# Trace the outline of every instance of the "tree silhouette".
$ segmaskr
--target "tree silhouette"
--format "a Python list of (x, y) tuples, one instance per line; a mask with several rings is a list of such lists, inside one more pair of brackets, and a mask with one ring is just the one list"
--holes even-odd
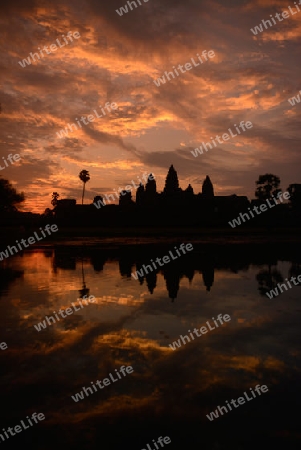
[(5, 212), (16, 211), (16, 208), (17, 209), (15, 205), (22, 203), (25, 199), (24, 192), (18, 193), (16, 190), (11, 184), (8, 180), (2, 179), (0, 179), (0, 212)]
[(52, 194), (52, 198), (51, 203), (54, 207), (57, 206), (58, 198), (60, 196), (57, 192), (53, 192)]
[(277, 197), (278, 193), (282, 192), (280, 191), (282, 190), (278, 189), (280, 184), (280, 179), (278, 176), (271, 174), (267, 174), (263, 175), (260, 175), (258, 180), (256, 181), (256, 185), (258, 186), (255, 192), (255, 196), (261, 201), (265, 201), (272, 198), (272, 196)]
[(90, 176), (88, 171), (86, 170), (82, 170), (79, 175), (80, 180), (83, 182), (83, 188), (82, 201), (82, 205), (83, 203), (85, 190), (85, 186), (86, 182), (90, 180)]
[(49, 208), (46, 208), (43, 214), (44, 217), (47, 218), (52, 218), (54, 213), (52, 212), (54, 211)]
[(268, 270), (260, 270), (258, 274), (256, 275), (256, 279), (258, 283), (258, 289), (260, 293), (260, 295), (265, 296), (267, 292), (268, 292), (272, 289), (276, 288), (277, 284), (283, 282), (283, 278), (281, 273), (275, 268), (271, 270), (271, 264), (268, 265)]
[(289, 192), (290, 196), (289, 200), (291, 204), (294, 209), (301, 209), (301, 184), (290, 184), (287, 190)]
[(99, 201), (101, 205), (102, 202), (105, 206), (105, 201), (104, 201), (102, 196), (98, 195), (94, 197), (93, 203), (99, 204), (98, 203)]

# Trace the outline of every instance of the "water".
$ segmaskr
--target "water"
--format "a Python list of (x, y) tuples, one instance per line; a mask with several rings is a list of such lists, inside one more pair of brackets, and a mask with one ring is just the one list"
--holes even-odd
[[(270, 445), (287, 440), (291, 448), (300, 447), (300, 427), (295, 408), (300, 406), (300, 321), (301, 317), (300, 286), (296, 286), (271, 300), (264, 294), (272, 287), (271, 280), (278, 281), (301, 273), (298, 249), (273, 247), (258, 257), (254, 247), (201, 246), (162, 267), (159, 273), (152, 272), (145, 278), (136, 281), (130, 274), (154, 257), (167, 255), (171, 245), (157, 246), (153, 245), (106, 248), (81, 246), (34, 249), (4, 260), (0, 265), (1, 323), (0, 341), (7, 342), (8, 349), (0, 351), (2, 367), (1, 392), (1, 429), (15, 426), (34, 412), (45, 414), (45, 420), (2, 442), (8, 448), (29, 442), (33, 448), (50, 449), (55, 445), (66, 448), (147, 449), (147, 443), (155, 450), (152, 440), (167, 436), (172, 440), (164, 447), (184, 449), (199, 446), (208, 449), (239, 449), (250, 448), (259, 442)], [(241, 396), (258, 384), (267, 386), (269, 391), (211, 422), (206, 416), (226, 402)], [(76, 402), (70, 397), (97, 380), (102, 380), (123, 365), (133, 367), (134, 372)], [(220, 314), (232, 317), (228, 322), (172, 351), (169, 345), (196, 327), (200, 328)], [(79, 310), (37, 332), (34, 326), (55, 312), (70, 307), (74, 302)], [(96, 302), (80, 308), (79, 301), (83, 294), (95, 296)]]

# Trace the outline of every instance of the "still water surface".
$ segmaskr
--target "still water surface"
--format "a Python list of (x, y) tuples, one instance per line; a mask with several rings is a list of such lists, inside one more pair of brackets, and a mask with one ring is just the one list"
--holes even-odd
[[(271, 300), (264, 294), (277, 282), (301, 273), (300, 261), (292, 259), (255, 262), (243, 252), (231, 256), (223, 251), (199, 250), (184, 256), (139, 280), (132, 278), (131, 273), (155, 255), (164, 256), (168, 251), (158, 247), (136, 253), (131, 249), (118, 252), (93, 248), (74, 247), (72, 251), (59, 246), (54, 249), (36, 249), (8, 259), (0, 265), (1, 325), (1, 340), (7, 343), (8, 349), (0, 352), (2, 367), (1, 390), (2, 396), (0, 429), (19, 424), (26, 416), (35, 412), (44, 414), (47, 419), (2, 443), (8, 448), (28, 444), (38, 449), (62, 448), (147, 449), (147, 443), (155, 450), (152, 440), (169, 435), (171, 442), (165, 448), (249, 449), (259, 442), (270, 446), (282, 441), (292, 449), (300, 445), (299, 409), (301, 401), (300, 388), (300, 350), (301, 288), (297, 286)], [(268, 386), (269, 392), (210, 423), (206, 416), (227, 400), (236, 399), (258, 384)], [(231, 315), (231, 321), (173, 351), (168, 345), (189, 331), (200, 327), (221, 313)], [(75, 403), (71, 396), (123, 366), (133, 366), (134, 372)], [(61, 309), (68, 308), (84, 294), (95, 296), (96, 301), (38, 332), (34, 325)]]

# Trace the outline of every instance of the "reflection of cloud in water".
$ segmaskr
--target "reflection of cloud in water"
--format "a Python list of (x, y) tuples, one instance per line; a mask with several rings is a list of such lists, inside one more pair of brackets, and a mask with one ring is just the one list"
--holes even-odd
[[(62, 427), (77, 424), (78, 433), (100, 420), (107, 422), (108, 431), (116, 420), (130, 426), (127, 417), (139, 424), (152, 420), (158, 429), (167, 416), (173, 424), (175, 433), (180, 423), (203, 424), (206, 420), (205, 414), (227, 399), (239, 397), (243, 391), (258, 384), (268, 384), (272, 400), (276, 392), (279, 405), (287, 401), (283, 386), (295, 386), (300, 375), (299, 324), (300, 320), (298, 291), (291, 290), (290, 297), (279, 296), (273, 303), (259, 296), (256, 275), (265, 267), (253, 265), (235, 272), (219, 259), (218, 264), (210, 263), (207, 279), (211, 279), (214, 268), (214, 281), (209, 292), (204, 289), (203, 273), (198, 261), (186, 262), (194, 272), (180, 266), (176, 269), (179, 285), (176, 303), (171, 303), (167, 296), (165, 273), (157, 273), (156, 287), (151, 295), (145, 283), (141, 285), (130, 277), (121, 275), (118, 263), (112, 259), (104, 263), (102, 271), (95, 271), (86, 254), (83, 264), (86, 284), (98, 301), (38, 333), (32, 326), (42, 318), (61, 308), (69, 307), (78, 297), (78, 290), (82, 282), (81, 257), (75, 257), (72, 265), (57, 263), (53, 272), (53, 257), (24, 253), (22, 258), (11, 259), (10, 264), (23, 273), (22, 277), (12, 281), (1, 305), (5, 331), (3, 338), (10, 347), (4, 365), (6, 388), (2, 401), (12, 401), (16, 406), (15, 415), (23, 416), (26, 408), (43, 411), (50, 425), (60, 423)], [(132, 365), (134, 369), (133, 378), (112, 385), (104, 391), (100, 391), (75, 407), (70, 397), (92, 381), (102, 378), (121, 365)], [(200, 326), (220, 313), (230, 314), (231, 322), (191, 342), (174, 352), (168, 346), (189, 329)], [(277, 410), (262, 402), (255, 405), (250, 404), (243, 415), (254, 414), (263, 419)], [(283, 262), (280, 270), (285, 277), (292, 265)], [(62, 433), (67, 442), (74, 444), (71, 437)], [(128, 433), (121, 425), (119, 433)], [(241, 420), (235, 415), (235, 425)], [(186, 270), (190, 277), (183, 275)]]

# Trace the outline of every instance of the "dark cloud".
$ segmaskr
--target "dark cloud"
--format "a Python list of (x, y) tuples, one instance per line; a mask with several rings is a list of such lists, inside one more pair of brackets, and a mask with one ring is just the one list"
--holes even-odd
[(85, 134), (86, 134), (93, 139), (98, 142), (110, 144), (113, 144), (131, 153), (135, 156), (137, 155), (137, 150), (135, 146), (131, 144), (125, 144), (121, 138), (117, 136), (111, 135), (110, 134), (105, 132), (99, 131), (87, 125), (84, 129)]
[(103, 18), (113, 27), (124, 34), (133, 39), (139, 36), (139, 41), (150, 42), (155, 42), (163, 36), (170, 37), (174, 34), (179, 35), (183, 32), (189, 31), (189, 22), (185, 20), (185, 16), (190, 17), (194, 14), (200, 14), (200, 9), (205, 2), (201, 1), (188, 0), (183, 8), (183, 2), (179, 0), (171, 1), (169, 0), (162, 3), (157, 0), (150, 1), (139, 6), (120, 17), (115, 10), (128, 3), (123, 3), (119, 0), (113, 0), (109, 3), (102, 3), (95, 0), (89, 0), (88, 3), (93, 13)]
[(39, 0), (3, 0), (0, 4), (0, 10), (2, 14), (7, 15), (8, 15), (27, 12), (32, 10), (36, 10), (38, 6), (46, 2)]
[[(96, 176), (95, 184), (108, 186), (111, 181), (132, 179), (131, 164), (136, 168), (155, 172), (160, 186), (171, 163), (175, 165), (184, 188), (192, 180), (200, 180), (195, 187), (196, 191), (207, 173), (223, 192), (253, 195), (254, 181), (259, 174), (272, 171), (279, 175), (285, 185), (300, 180), (298, 169), (300, 162), (300, 104), (293, 107), (286, 101), (300, 90), (301, 67), (298, 62), (301, 31), (299, 18), (295, 16), (266, 30), (255, 38), (249, 29), (287, 5), (284, 1), (228, 1), (189, 0), (183, 4), (182, 0), (167, 1), (149, 0), (121, 17), (115, 12), (127, 1), (100, 2), (96, 0), (54, 2), (13, 0), (1, 3), (2, 19), (0, 76), (3, 88), (1, 94), (2, 114), (0, 123), (2, 136), (0, 147), (1, 157), (12, 151), (33, 157), (30, 163), (7, 169), (7, 174), (24, 189), (32, 184), (31, 177), (38, 178), (39, 164), (41, 183), (50, 186), (57, 172), (57, 189), (64, 188), (66, 179), (72, 178), (72, 183), (81, 163), (94, 164)], [(197, 158), (193, 157), (190, 151), (217, 134), (221, 134), (241, 120), (252, 121), (254, 127), (239, 137)], [(91, 114), (107, 101), (118, 103), (118, 109), (105, 118), (83, 127), (66, 139), (58, 140), (56, 133), (79, 117)], [(24, 68), (17, 63), (42, 46), (49, 45), (69, 30), (81, 32), (81, 39)], [(184, 64), (204, 49), (216, 51), (214, 59), (179, 76), (159, 87), (154, 86), (153, 80), (171, 70), (173, 65)], [(104, 172), (102, 163), (117, 165)], [(29, 195), (33, 198), (36, 192), (31, 186)]]

